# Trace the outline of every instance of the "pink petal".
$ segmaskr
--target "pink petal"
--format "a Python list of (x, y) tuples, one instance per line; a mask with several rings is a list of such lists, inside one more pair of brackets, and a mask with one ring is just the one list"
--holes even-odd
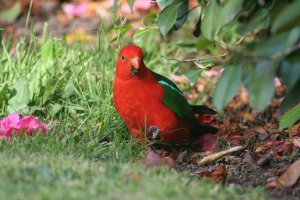
[(134, 10), (149, 10), (151, 8), (152, 4), (151, 5), (151, 0), (136, 0), (134, 4)]
[(224, 69), (219, 70), (217, 69), (212, 69), (208, 71), (203, 72), (207, 75), (206, 76), (210, 77), (217, 76), (221, 75)]
[(63, 11), (68, 15), (74, 16), (76, 12), (76, 6), (70, 3), (66, 4), (65, 4), (61, 7), (63, 7)]
[(173, 73), (170, 77), (171, 80), (175, 82), (178, 82), (180, 79), (180, 77), (174, 74)]
[(0, 125), (0, 129), (6, 132), (12, 131), (10, 130), (13, 129), (19, 129), (18, 123), (19, 121), (19, 115), (16, 111), (16, 113), (9, 114), (9, 115), (1, 120)]
[(46, 129), (45, 125), (39, 123), (39, 122), (38, 118), (30, 115), (27, 115), (22, 118), (19, 123), (20, 127), (20, 130), (27, 134), (31, 134), (33, 132), (37, 132), (41, 130), (44, 131), (42, 132), (46, 131)]
[(46, 125), (44, 124), (40, 124), (40, 128), (39, 126), (40, 130), (43, 130), (41, 131), (45, 134), (47, 131)]
[(275, 77), (274, 80), (275, 87), (278, 87), (282, 85), (280, 79), (277, 77)]
[(78, 17), (79, 17), (86, 14), (87, 8), (88, 10), (89, 4), (87, 2), (83, 2), (81, 3), (76, 7), (74, 15)]

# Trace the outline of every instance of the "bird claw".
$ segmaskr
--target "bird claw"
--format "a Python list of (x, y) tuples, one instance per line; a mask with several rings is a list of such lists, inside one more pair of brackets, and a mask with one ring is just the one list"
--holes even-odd
[(156, 126), (152, 126), (154, 125), (150, 126), (148, 129), (148, 132), (152, 134), (152, 139), (157, 139), (160, 134), (160, 129)]

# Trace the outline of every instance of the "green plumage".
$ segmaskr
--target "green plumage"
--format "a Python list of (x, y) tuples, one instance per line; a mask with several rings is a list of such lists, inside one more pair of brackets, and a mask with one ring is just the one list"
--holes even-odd
[(180, 90), (179, 89), (174, 83), (165, 77), (153, 72), (154, 77), (156, 78), (160, 85), (164, 88), (164, 92), (163, 103), (174, 112), (181, 118), (183, 119), (187, 119), (193, 123), (195, 124), (199, 124), (198, 120), (197, 120), (191, 107)]

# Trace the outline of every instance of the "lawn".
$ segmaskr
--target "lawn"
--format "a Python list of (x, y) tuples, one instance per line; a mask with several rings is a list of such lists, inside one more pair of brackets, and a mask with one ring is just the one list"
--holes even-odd
[[(33, 35), (22, 38), (15, 44), (11, 44), (7, 41), (2, 43), (0, 62), (0, 101), (1, 117), (5, 117), (9, 113), (17, 111), (21, 114), (32, 114), (39, 117), (41, 121), (47, 124), (48, 131), (45, 135), (41, 134), (20, 137), (15, 135), (8, 141), (2, 140), (0, 146), (1, 151), (0, 156), (0, 199), (148, 199), (266, 199), (263, 188), (242, 189), (237, 186), (215, 184), (208, 180), (198, 180), (183, 172), (179, 172), (168, 168), (145, 168), (140, 162), (146, 150), (136, 143), (115, 111), (112, 100), (112, 92), (116, 58), (121, 47), (128, 43), (120, 34), (115, 37), (114, 33), (121, 33), (123, 29), (109, 31), (100, 26), (97, 42), (76, 42), (72, 44), (67, 44), (65, 39), (57, 39), (48, 35), (47, 25), (45, 26), (43, 38), (38, 38)], [(157, 72), (169, 76), (174, 72), (177, 63), (169, 61), (162, 57), (170, 53), (175, 57), (181, 54), (170, 44), (153, 43), (153, 39), (158, 35), (150, 32), (144, 34), (136, 41), (145, 51), (145, 63)], [(168, 52), (163, 51), (168, 48)]]

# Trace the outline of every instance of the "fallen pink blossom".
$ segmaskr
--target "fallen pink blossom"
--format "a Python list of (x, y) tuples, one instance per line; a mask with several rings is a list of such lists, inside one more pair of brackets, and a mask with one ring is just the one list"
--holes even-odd
[(13, 133), (15, 133), (18, 135), (26, 134), (31, 135), (34, 133), (42, 132), (45, 134), (47, 131), (46, 125), (42, 123), (39, 122), (38, 118), (31, 115), (26, 115), (21, 119), (20, 120), (19, 113), (15, 113), (9, 114), (8, 116), (3, 118), (0, 122), (0, 139), (4, 139), (3, 138), (7, 139), (11, 138)]

